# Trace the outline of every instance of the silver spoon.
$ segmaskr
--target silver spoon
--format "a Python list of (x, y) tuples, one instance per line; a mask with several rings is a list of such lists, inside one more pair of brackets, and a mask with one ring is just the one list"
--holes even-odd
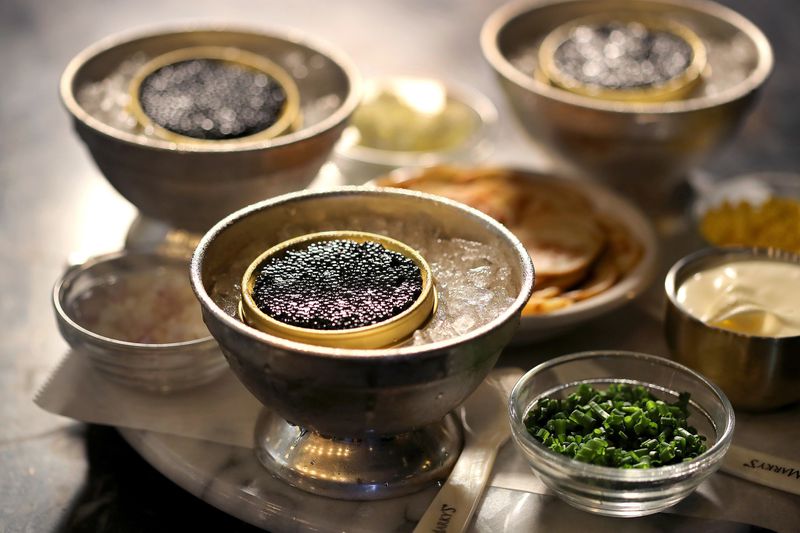
[(465, 531), (482, 496), (491, 473), (498, 450), (510, 437), (510, 428), (507, 412), (507, 404), (508, 394), (498, 377), (494, 375), (487, 378), (466, 401), (461, 408), (461, 416), (464, 428), (465, 440), (464, 447), (449, 477), (422, 517), (414, 530), (415, 533), (422, 532), (452, 533)]

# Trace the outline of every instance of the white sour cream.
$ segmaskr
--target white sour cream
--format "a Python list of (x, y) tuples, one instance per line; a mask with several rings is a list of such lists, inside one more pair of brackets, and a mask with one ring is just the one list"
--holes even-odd
[(693, 316), (708, 324), (746, 334), (774, 337), (800, 336), (800, 265), (785, 262), (768, 260), (746, 260), (726, 264), (696, 273), (685, 281), (678, 289), (677, 300), (684, 309)]

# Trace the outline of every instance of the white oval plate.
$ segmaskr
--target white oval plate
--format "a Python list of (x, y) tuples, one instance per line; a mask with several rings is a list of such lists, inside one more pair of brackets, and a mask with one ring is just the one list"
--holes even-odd
[[(594, 182), (538, 173), (521, 169), (514, 169), (515, 173), (526, 176), (533, 181), (549, 183), (557, 183), (562, 186), (574, 188), (591, 202), (598, 213), (605, 214), (627, 227), (643, 247), (643, 253), (639, 262), (624, 278), (609, 289), (598, 295), (574, 304), (566, 308), (543, 315), (523, 316), (518, 331), (511, 343), (518, 344), (543, 340), (563, 333), (583, 323), (612, 311), (628, 303), (648, 288), (656, 273), (658, 254), (658, 240), (651, 222), (635, 205), (600, 184)], [(415, 174), (416, 170), (402, 169), (391, 173), (392, 181), (399, 184)], [(376, 186), (374, 180), (367, 185)]]

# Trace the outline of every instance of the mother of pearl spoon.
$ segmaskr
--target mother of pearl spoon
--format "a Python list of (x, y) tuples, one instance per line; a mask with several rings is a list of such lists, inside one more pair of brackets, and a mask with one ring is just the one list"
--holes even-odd
[[(421, 532), (454, 533), (465, 531), (482, 496), (491, 473), (498, 450), (510, 438), (510, 427), (507, 412), (508, 393), (503, 385), (497, 371), (490, 375), (466, 401), (461, 408), (461, 416), (464, 428), (465, 440), (464, 447), (449, 477), (432, 502), (414, 530), (415, 533)], [(514, 377), (519, 378), (519, 370)]]

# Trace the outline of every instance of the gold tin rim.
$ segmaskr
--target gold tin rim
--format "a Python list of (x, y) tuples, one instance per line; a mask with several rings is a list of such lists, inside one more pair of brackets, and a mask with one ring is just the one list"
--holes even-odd
[[(588, 16), (572, 20), (557, 27), (545, 36), (538, 50), (538, 66), (533, 76), (540, 81), (582, 96), (614, 101), (633, 102), (660, 102), (682, 99), (690, 94), (700, 82), (707, 63), (707, 50), (700, 37), (687, 26), (673, 21), (655, 17), (651, 14), (643, 14), (638, 17), (636, 13), (625, 12)], [(609, 89), (582, 83), (567, 75), (555, 65), (555, 52), (566, 40), (571, 30), (580, 25), (596, 25), (614, 21), (642, 23), (648, 30), (664, 31), (682, 38), (692, 49), (692, 61), (681, 74), (663, 83), (645, 88), (627, 89)]]
[[(302, 116), (299, 103), (299, 90), (294, 80), (285, 69), (265, 57), (255, 53), (231, 46), (196, 46), (177, 49), (154, 57), (138, 69), (129, 86), (129, 110), (142, 128), (150, 128), (159, 137), (168, 141), (203, 145), (272, 139), (290, 130), (302, 128)], [(212, 59), (237, 64), (263, 73), (278, 82), (286, 93), (286, 100), (279, 117), (274, 123), (265, 129), (250, 135), (228, 139), (200, 139), (180, 134), (167, 129), (153, 121), (144, 110), (139, 97), (141, 85), (145, 78), (162, 68), (172, 64), (193, 59)]]
[[(326, 347), (358, 349), (375, 349), (396, 346), (407, 339), (433, 316), (438, 305), (438, 296), (433, 283), (433, 276), (429, 265), (420, 253), (404, 243), (386, 236), (362, 231), (346, 230), (318, 232), (304, 235), (281, 242), (262, 253), (248, 266), (242, 278), (241, 287), (240, 318), (247, 324), (263, 332), (294, 341)], [(317, 330), (289, 325), (279, 321), (262, 312), (252, 298), (252, 290), (255, 279), (255, 271), (266, 259), (279, 253), (311, 243), (339, 239), (360, 242), (378, 242), (388, 250), (400, 253), (412, 260), (420, 269), (422, 280), (422, 293), (409, 308), (388, 320), (367, 326), (337, 330)]]

